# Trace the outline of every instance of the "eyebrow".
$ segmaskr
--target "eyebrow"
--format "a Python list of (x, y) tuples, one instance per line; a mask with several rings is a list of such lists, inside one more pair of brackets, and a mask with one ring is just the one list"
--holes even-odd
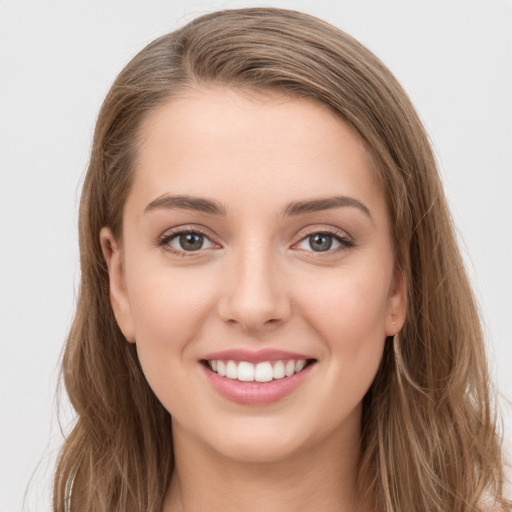
[[(181, 209), (192, 210), (214, 215), (223, 216), (227, 216), (227, 209), (219, 202), (213, 200), (185, 195), (172, 195), (164, 194), (151, 202), (144, 208), (144, 214), (159, 209)], [(335, 196), (333, 197), (321, 198), (309, 200), (295, 201), (289, 204), (283, 211), (283, 216), (296, 216), (335, 208), (346, 207), (355, 207), (372, 219), (369, 208), (357, 199), (345, 196)]]
[(144, 214), (157, 209), (180, 209), (193, 210), (214, 215), (226, 216), (226, 208), (219, 202), (207, 199), (194, 197), (186, 195), (178, 195), (172, 196), (165, 194), (160, 196), (147, 205), (144, 210)]
[(294, 216), (341, 207), (354, 207), (365, 213), (371, 220), (372, 218), (369, 208), (357, 199), (345, 196), (335, 196), (333, 197), (321, 198), (317, 199), (300, 201), (295, 201), (289, 204), (284, 211), (284, 216)]

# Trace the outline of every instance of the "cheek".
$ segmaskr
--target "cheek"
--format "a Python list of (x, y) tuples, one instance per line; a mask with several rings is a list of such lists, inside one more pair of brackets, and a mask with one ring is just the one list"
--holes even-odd
[[(199, 281), (193, 273), (155, 265), (146, 265), (144, 269), (135, 265), (129, 275), (128, 290), (135, 333), (135, 341), (140, 362), (147, 380), (154, 391), (168, 409), (174, 405), (166, 402), (171, 395), (177, 401), (183, 390), (179, 382), (185, 378), (191, 364), (190, 352), (196, 339), (200, 337), (202, 328), (211, 308), (211, 295), (208, 291), (209, 283), (203, 279)], [(169, 395), (169, 388), (174, 391)]]
[(187, 277), (183, 278), (170, 270), (165, 270), (154, 274), (149, 273), (132, 282), (129, 291), (132, 297), (131, 304), (135, 330), (135, 342), (140, 363), (144, 374), (152, 390), (167, 410), (171, 412), (184, 411), (191, 407), (189, 392), (184, 383), (193, 369), (190, 351), (198, 337), (208, 308), (207, 299), (204, 289), (196, 286)]
[[(357, 398), (362, 398), (372, 381), (379, 367), (386, 338), (386, 323), (389, 302), (390, 272), (376, 272), (365, 266), (361, 269), (351, 268), (345, 272), (341, 269), (335, 269), (329, 279), (307, 281), (301, 297), (301, 307), (302, 315), (312, 329), (321, 336), (326, 356), (330, 361), (330, 377), (338, 382), (342, 381), (345, 391)], [(323, 281), (323, 286), (318, 285)]]
[(358, 272), (349, 270), (345, 273), (341, 270), (336, 276), (336, 271), (321, 281), (312, 279), (310, 283), (303, 283), (301, 303), (304, 317), (318, 329), (329, 333), (341, 339), (363, 339), (372, 334), (385, 338), (385, 322), (388, 314), (390, 280), (370, 272)]
[(179, 345), (194, 337), (211, 300), (211, 294), (207, 292), (209, 285), (204, 279), (200, 279), (192, 272), (177, 271), (171, 268), (159, 268), (155, 266), (148, 265), (146, 271), (132, 272), (132, 279), (129, 285), (128, 289), (137, 342), (144, 343), (159, 343)]

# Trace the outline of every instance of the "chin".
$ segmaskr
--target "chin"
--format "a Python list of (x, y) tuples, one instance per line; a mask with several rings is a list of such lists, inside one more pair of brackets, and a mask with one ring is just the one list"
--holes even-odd
[(283, 443), (276, 439), (260, 439), (252, 441), (246, 439), (244, 440), (233, 440), (225, 445), (219, 447), (223, 456), (230, 459), (244, 463), (259, 463), (264, 464), (275, 463), (286, 460), (301, 451), (301, 446), (296, 443)]
[(307, 433), (291, 429), (289, 424), (277, 425), (273, 422), (267, 423), (260, 423), (252, 421), (249, 425), (239, 425), (228, 428), (219, 428), (217, 432), (212, 432), (206, 441), (212, 449), (224, 457), (236, 461), (250, 463), (273, 463), (285, 460), (305, 450), (311, 442)]

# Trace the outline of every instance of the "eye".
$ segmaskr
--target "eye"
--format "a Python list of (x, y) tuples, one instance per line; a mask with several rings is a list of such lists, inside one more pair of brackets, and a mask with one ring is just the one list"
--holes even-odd
[(185, 230), (187, 231), (175, 232), (164, 235), (160, 240), (159, 244), (172, 252), (179, 253), (190, 252), (194, 252), (213, 247), (216, 245), (205, 235), (199, 231)]
[(333, 234), (329, 232), (315, 232), (302, 239), (296, 246), (296, 248), (308, 251), (311, 251), (319, 253), (324, 252), (334, 252), (337, 250), (345, 248), (352, 247), (353, 243), (347, 238), (338, 234)]

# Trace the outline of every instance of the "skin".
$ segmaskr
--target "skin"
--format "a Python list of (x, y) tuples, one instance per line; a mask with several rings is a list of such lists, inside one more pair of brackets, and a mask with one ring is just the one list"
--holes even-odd
[[(124, 207), (122, 240), (116, 240), (108, 228), (101, 230), (101, 242), (109, 269), (112, 304), (118, 323), (128, 342), (135, 343), (148, 382), (173, 419), (176, 468), (164, 503), (164, 511), (315, 511), (352, 510), (359, 449), (362, 400), (377, 372), (385, 341), (402, 327), (405, 313), (404, 283), (395, 261), (385, 197), (375, 181), (372, 159), (356, 134), (324, 106), (310, 100), (213, 88), (193, 89), (153, 111), (143, 123), (133, 186)], [(207, 353), (236, 347), (251, 350), (271, 348), (303, 353), (316, 360), (304, 382), (286, 398), (268, 405), (242, 405), (218, 395), (206, 378), (200, 359)], [(183, 195), (217, 201), (225, 210), (223, 215), (167, 206), (156, 200), (167, 195)], [(283, 213), (291, 203), (334, 197), (348, 197), (360, 203), (289, 215)], [(197, 251), (185, 251), (175, 230), (183, 227), (203, 233), (203, 246)], [(333, 242), (329, 251), (314, 250), (309, 236), (325, 232), (324, 243)]]

